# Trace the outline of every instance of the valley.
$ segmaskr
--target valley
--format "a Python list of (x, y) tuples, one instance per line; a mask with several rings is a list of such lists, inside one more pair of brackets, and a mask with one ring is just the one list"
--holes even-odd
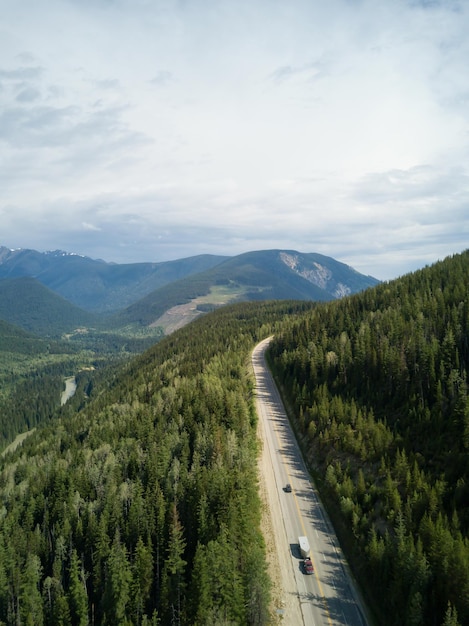
[[(227, 303), (236, 283), (240, 300), (263, 286), (258, 267), (245, 272), (243, 281), (211, 283), (204, 274), (189, 289), (185, 278), (166, 290), (164, 303), (155, 292), (106, 326), (76, 325), (77, 313), (46, 292), (43, 308), (24, 309), (16, 320), (39, 330), (37, 334), (11, 323), (16, 311), (2, 302), (9, 319), (0, 321), (0, 512), (0, 622), (45, 624), (126, 623), (138, 626), (161, 623), (206, 624), (218, 623), (270, 624), (295, 614), (287, 586), (272, 568), (299, 565), (296, 538), (300, 531), (310, 537), (316, 576), (308, 577), (293, 566), (293, 577), (301, 587), (298, 609), (306, 622), (351, 623), (355, 618), (382, 626), (461, 626), (469, 621), (469, 464), (469, 398), (467, 376), (469, 364), (469, 251), (399, 279), (367, 288), (344, 298), (321, 301), (285, 298)], [(263, 514), (270, 477), (257, 435), (261, 427), (250, 360), (253, 348), (268, 337), (273, 337), (265, 354), (305, 464), (294, 454), (285, 416), (276, 415), (270, 443), (264, 446), (276, 463), (274, 516), (281, 511), (293, 520), (276, 531), (277, 520)], [(359, 594), (345, 595), (352, 584), (343, 579), (339, 543), (315, 540), (331, 523), (368, 610), (353, 608)], [(188, 307), (172, 314), (181, 321), (185, 312), (190, 324), (149, 326), (174, 306)], [(61, 406), (65, 379), (74, 377), (76, 392)], [(268, 541), (273, 531), (279, 546), (290, 543), (290, 549), (274, 555)], [(311, 475), (327, 514), (308, 488)], [(230, 554), (231, 574), (228, 578), (220, 554)], [(52, 334), (54, 316), (61, 320), (60, 330)], [(344, 587), (337, 600), (333, 585)], [(45, 292), (34, 283), (35, 297)], [(14, 293), (10, 282), (3, 293)], [(266, 295), (275, 289), (264, 283)], [(268, 265), (279, 256), (272, 252)]]

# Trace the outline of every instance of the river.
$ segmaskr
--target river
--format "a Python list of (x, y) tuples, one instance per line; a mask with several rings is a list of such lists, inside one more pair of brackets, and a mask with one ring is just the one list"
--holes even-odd
[(61, 398), (61, 405), (63, 406), (67, 401), (69, 399), (73, 396), (76, 390), (77, 385), (75, 377), (70, 377), (65, 380), (65, 389), (62, 393)]
[[(70, 377), (65, 380), (65, 389), (61, 395), (61, 405), (63, 405), (74, 395), (77, 386), (75, 377)], [(30, 430), (20, 434), (16, 437), (14, 441), (9, 444), (0, 454), (1, 457), (5, 456), (8, 452), (14, 451), (23, 441), (27, 437), (33, 433), (36, 429), (34, 428)]]

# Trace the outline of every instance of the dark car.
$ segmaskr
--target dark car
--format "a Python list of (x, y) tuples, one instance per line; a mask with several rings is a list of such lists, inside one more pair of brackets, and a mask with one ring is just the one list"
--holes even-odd
[(292, 490), (291, 484), (287, 483), (284, 488), (284, 491), (291, 494)]
[(314, 568), (312, 562), (310, 558), (305, 558), (303, 561), (304, 573), (310, 575), (314, 573)]

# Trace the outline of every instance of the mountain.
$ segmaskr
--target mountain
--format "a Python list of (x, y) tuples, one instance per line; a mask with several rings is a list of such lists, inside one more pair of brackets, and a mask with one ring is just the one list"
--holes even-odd
[(0, 318), (31, 333), (43, 336), (59, 337), (62, 333), (71, 331), (78, 327), (87, 327), (96, 325), (99, 321), (96, 315), (78, 308), (43, 285), (37, 279), (24, 277), (22, 278), (0, 279)]
[(286, 250), (251, 251), (228, 259), (210, 269), (175, 282), (156, 290), (118, 314), (113, 320), (116, 325), (139, 323), (143, 325), (161, 325), (171, 330), (205, 311), (236, 301), (271, 300), (303, 300), (326, 301), (361, 291), (380, 283), (377, 279), (359, 273), (349, 266), (324, 255)]
[(0, 351), (4, 353), (11, 352), (17, 354), (26, 354), (30, 355), (45, 352), (46, 348), (46, 342), (39, 338), (12, 324), (0, 319)]
[(11, 250), (5, 247), (0, 247), (0, 278), (32, 277), (70, 302), (83, 309), (95, 312), (112, 312), (126, 307), (158, 288), (189, 275), (204, 271), (216, 265), (227, 258), (223, 256), (201, 255), (167, 262), (153, 263), (116, 264), (57, 250), (43, 253), (27, 249)]
[[(223, 305), (238, 301), (269, 300), (303, 300), (324, 301), (336, 299), (365, 289), (379, 283), (376, 279), (359, 273), (349, 266), (324, 255), (286, 250), (253, 251), (233, 257), (203, 255), (161, 263), (114, 264), (60, 251), (42, 253), (32, 250), (12, 250), (0, 247), (0, 279), (35, 279), (36, 283), (10, 283), (10, 299), (0, 306), (0, 317), (33, 332), (58, 335), (74, 326), (98, 325), (97, 318), (83, 313), (115, 314), (106, 322), (107, 327), (118, 328), (138, 325), (147, 327), (159, 326), (169, 333), (203, 313)], [(41, 292), (47, 301), (37, 308)], [(52, 292), (61, 297), (52, 304)], [(45, 319), (39, 321), (40, 311), (47, 313)], [(64, 299), (76, 307), (67, 309)], [(25, 287), (26, 284), (32, 285), (30, 294)], [(47, 287), (45, 291), (39, 291), (39, 285)], [(55, 309), (54, 315), (49, 316), (49, 310)], [(37, 303), (32, 307), (33, 294)]]

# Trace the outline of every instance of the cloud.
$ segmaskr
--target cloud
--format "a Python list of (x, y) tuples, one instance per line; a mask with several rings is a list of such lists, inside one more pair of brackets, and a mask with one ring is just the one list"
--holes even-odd
[(100, 232), (101, 230), (102, 229), (90, 223), (86, 222), (82, 222), (82, 226), (85, 231), (96, 231)]
[(352, 193), (356, 202), (368, 206), (371, 211), (376, 211), (384, 207), (392, 207), (394, 212), (399, 208), (409, 218), (417, 216), (423, 220), (428, 213), (439, 219), (443, 215), (446, 222), (458, 222), (465, 218), (469, 204), (469, 173), (459, 166), (444, 169), (427, 166), (419, 166), (408, 170), (396, 170), (371, 174), (365, 177), (356, 184)]
[(2, 79), (6, 81), (25, 81), (40, 78), (43, 72), (43, 67), (28, 67), (22, 66), (12, 70), (8, 70), (0, 69), (0, 80)]
[(427, 10), (437, 9), (441, 8), (452, 11), (459, 12), (461, 9), (461, 4), (460, 0), (410, 0), (409, 3), (411, 7), (417, 8), (421, 8)]
[(26, 86), (20, 90), (16, 97), (17, 102), (24, 103), (28, 102), (32, 102), (40, 98), (40, 91), (30, 86)]
[(271, 73), (269, 79), (278, 84), (293, 80), (298, 79), (304, 82), (310, 82), (326, 75), (328, 66), (324, 59), (319, 59), (300, 67), (284, 66), (278, 68)]
[(115, 79), (111, 79), (107, 79), (99, 80), (95, 82), (95, 86), (96, 85), (98, 89), (109, 90), (115, 90), (119, 88), (120, 86), (119, 80)]
[(173, 80), (173, 76), (171, 72), (163, 70), (159, 70), (156, 74), (151, 80), (151, 84), (158, 86), (162, 86), (166, 85), (172, 81)]
[[(4, 201), (13, 201), (25, 207), (25, 199), (29, 205), (32, 197), (37, 202), (63, 193), (67, 187), (71, 194), (88, 182), (99, 177), (104, 185), (110, 185), (109, 179), (129, 163), (137, 158), (138, 148), (153, 141), (143, 133), (133, 130), (126, 118), (129, 107), (127, 103), (115, 99), (113, 93), (119, 87), (118, 81), (111, 79), (96, 81), (80, 80), (83, 90), (80, 98), (74, 101), (71, 92), (77, 89), (66, 84), (58, 86), (48, 82), (49, 74), (44, 68), (22, 68), (1, 70), (0, 75), (9, 79), (8, 91), (0, 95), (0, 142), (4, 148), (0, 154), (0, 177)], [(20, 77), (21, 82), (15, 82)]]
[(63, 145), (64, 141), (70, 138), (72, 128), (76, 126), (76, 121), (79, 111), (77, 107), (69, 106), (61, 108), (46, 106), (39, 106), (32, 108), (12, 108), (4, 110), (0, 113), (0, 138), (14, 146), (42, 146)]
[(116, 261), (161, 260), (203, 252), (236, 254), (251, 249), (279, 247), (316, 251), (338, 258), (367, 273), (385, 278), (466, 246), (468, 225), (468, 192), (469, 6), (455, 1), (428, 2), (373, 0), (291, 0), (163, 2), (49, 0), (47, 13), (31, 0), (13, 4), (3, 11), (0, 50), (0, 162), (2, 234), (6, 246), (64, 249)]

